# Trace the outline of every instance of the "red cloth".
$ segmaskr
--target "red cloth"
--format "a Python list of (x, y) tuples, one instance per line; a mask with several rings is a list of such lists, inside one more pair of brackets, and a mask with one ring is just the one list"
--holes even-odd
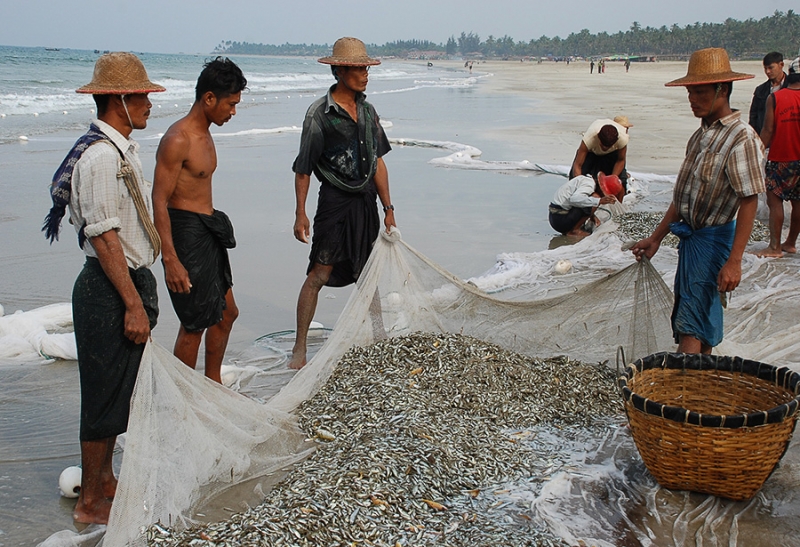
[(775, 124), (768, 157), (769, 161), (782, 162), (800, 161), (800, 90), (786, 88), (773, 93), (776, 106), (774, 112)]

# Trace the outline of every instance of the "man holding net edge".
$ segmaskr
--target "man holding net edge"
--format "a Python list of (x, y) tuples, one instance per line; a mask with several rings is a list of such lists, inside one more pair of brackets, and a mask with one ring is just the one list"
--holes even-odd
[(357, 280), (379, 233), (379, 220), (375, 196), (380, 199), (385, 216), (384, 223), (387, 231), (396, 225), (389, 190), (388, 173), (382, 156), (392, 150), (374, 107), (365, 100), (369, 67), (380, 64), (379, 60), (370, 58), (362, 41), (351, 37), (344, 37), (335, 42), (331, 56), (317, 60), (330, 66), (336, 82), (325, 95), (317, 100), (309, 107), (304, 121), (299, 153), (294, 163), (296, 204), (294, 234), (297, 240), (307, 244), (311, 227), (304, 209), (312, 171), (321, 182), (307, 276), (298, 298), (296, 340), (288, 368), (301, 369), (306, 363), (306, 342), (308, 330), (316, 308), (319, 292), (323, 286), (344, 287)]
[(677, 176), (672, 201), (663, 219), (650, 236), (636, 243), (631, 249), (638, 261), (644, 256), (650, 258), (657, 252), (664, 237), (671, 231), (680, 238), (678, 264), (675, 278), (672, 326), (679, 352), (708, 354), (723, 338), (723, 298), (740, 284), (742, 256), (751, 233), (757, 206), (758, 194), (766, 190), (761, 169), (764, 148), (757, 134), (729, 105), (733, 81), (748, 79), (754, 75), (732, 72), (726, 50), (719, 48), (708, 48), (693, 52), (690, 59), (686, 76), (670, 82), (666, 86), (686, 86), (690, 106), (695, 117), (701, 118), (701, 126), (688, 141), (686, 155)]

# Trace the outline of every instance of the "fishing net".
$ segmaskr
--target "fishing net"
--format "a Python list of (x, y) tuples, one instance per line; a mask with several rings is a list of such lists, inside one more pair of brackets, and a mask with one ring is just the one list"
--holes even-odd
[[(586, 362), (607, 362), (610, 366), (674, 347), (669, 319), (673, 299), (668, 286), (674, 273), (678, 252), (664, 246), (651, 261), (634, 262), (612, 220), (601, 224), (592, 235), (575, 244), (533, 253), (501, 253), (494, 267), (483, 275), (465, 281), (454, 276), (409, 246), (396, 231), (379, 237), (358, 284), (334, 328), (312, 360), (276, 394), (258, 392), (259, 372), (248, 365), (243, 395), (206, 380), (154, 343), (145, 352), (134, 396), (118, 491), (103, 544), (107, 546), (145, 545), (149, 526), (155, 523), (180, 528), (207, 517), (228, 500), (254, 499), (254, 504), (285, 468), (310, 453), (293, 411), (326, 383), (343, 354), (354, 346), (367, 346), (382, 338), (401, 336), (420, 331), (469, 335), (536, 358), (563, 355)], [(767, 261), (745, 254), (742, 283), (728, 303), (725, 339), (718, 352), (794, 367), (800, 346), (800, 327), (794, 319), (800, 299), (794, 261)], [(95, 545), (94, 529), (83, 540), (52, 536), (44, 545)]]
[[(315, 356), (277, 395), (262, 403), (208, 381), (176, 360), (169, 352), (151, 342), (144, 355), (134, 396), (119, 485), (104, 546), (145, 545), (147, 525), (158, 522), (180, 528), (193, 522), (200, 507), (229, 487), (286, 467), (309, 453), (291, 411), (311, 396), (328, 380), (341, 356), (353, 346), (367, 346), (382, 338), (406, 335), (418, 331), (469, 335), (520, 353), (536, 356), (568, 355), (587, 361), (615, 361), (621, 347), (628, 359), (674, 348), (669, 323), (671, 292), (650, 261), (635, 262), (620, 249), (620, 241), (611, 234), (594, 236), (594, 248), (610, 245), (631, 265), (620, 270), (612, 264), (594, 270), (596, 279), (577, 288), (566, 273), (558, 285), (542, 289), (541, 298), (505, 290), (510, 300), (488, 294), (474, 282), (463, 282), (408, 246), (397, 231), (380, 236), (357, 286), (328, 339)], [(575, 254), (574, 268), (582, 268), (581, 258)]]

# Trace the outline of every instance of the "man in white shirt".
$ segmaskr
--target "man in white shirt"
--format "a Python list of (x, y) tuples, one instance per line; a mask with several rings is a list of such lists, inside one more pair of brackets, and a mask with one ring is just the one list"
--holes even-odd
[(133, 129), (145, 129), (152, 105), (147, 97), (149, 92), (165, 91), (163, 87), (150, 81), (140, 60), (130, 53), (109, 53), (98, 58), (92, 82), (78, 89), (78, 93), (91, 93), (97, 106), (98, 118), (75, 145), (56, 173), (51, 190), (54, 204), (44, 228), (51, 240), (57, 236), (66, 203), (82, 249), (86, 255), (86, 262), (75, 283), (72, 296), (74, 328), (77, 346), (81, 387), (81, 411), (80, 430), (82, 473), (81, 491), (72, 516), (77, 522), (107, 524), (117, 484), (111, 465), (117, 435), (126, 431), (131, 398), (143, 352), (158, 315), (156, 281), (149, 269), (160, 252), (160, 241), (152, 221), (151, 187), (144, 179), (138, 153), (139, 145), (129, 137)]
[(591, 233), (584, 228), (586, 221), (592, 218), (597, 207), (603, 204), (608, 204), (617, 202), (615, 195), (622, 191), (622, 185), (617, 176), (607, 176), (601, 173), (597, 182), (591, 176), (583, 175), (572, 178), (557, 190), (549, 207), (549, 221), (552, 228), (563, 234), (578, 237), (584, 237)]

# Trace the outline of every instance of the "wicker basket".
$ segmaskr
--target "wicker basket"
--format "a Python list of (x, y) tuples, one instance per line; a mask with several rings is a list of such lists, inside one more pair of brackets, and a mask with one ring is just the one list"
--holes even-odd
[(787, 448), (796, 424), (800, 385), (800, 375), (790, 370), (736, 357), (666, 353), (658, 353), (638, 360), (628, 366), (619, 381), (634, 441), (648, 470), (663, 487), (711, 494), (736, 500), (744, 500), (753, 497), (773, 470)]

